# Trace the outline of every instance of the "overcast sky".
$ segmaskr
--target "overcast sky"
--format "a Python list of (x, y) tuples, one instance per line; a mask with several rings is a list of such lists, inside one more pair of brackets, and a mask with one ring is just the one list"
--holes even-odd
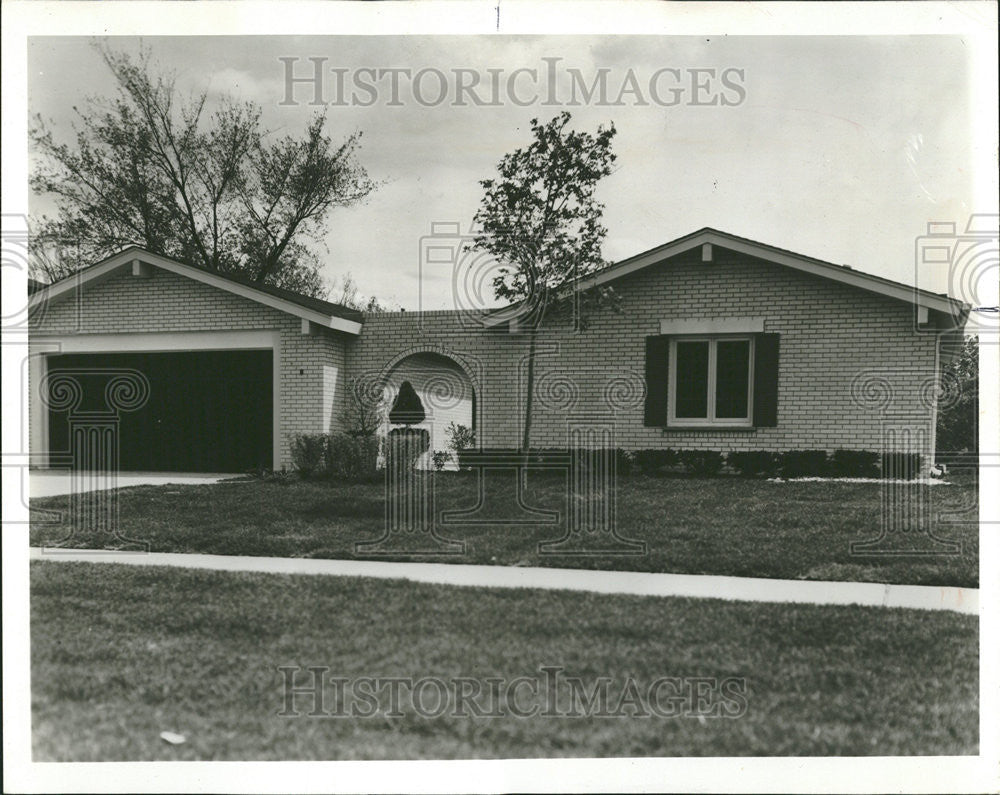
[[(600, 185), (599, 197), (606, 205), (606, 258), (618, 260), (707, 226), (900, 281), (914, 283), (914, 241), (931, 221), (964, 221), (972, 207), (968, 50), (959, 36), (838, 37), (426, 37), (144, 37), (162, 67), (176, 71), (184, 91), (207, 87), (215, 95), (225, 91), (262, 105), (266, 128), (300, 133), (314, 112), (312, 86), (295, 86), (296, 105), (286, 106), (285, 58), (295, 58), (296, 76), (312, 75), (311, 58), (324, 58), (321, 89), (326, 107), (334, 134), (362, 130), (361, 161), (382, 187), (362, 206), (335, 210), (329, 219), (325, 275), (330, 281), (351, 270), (363, 292), (414, 310), (453, 307), (451, 274), (442, 266), (424, 270), (422, 300), (419, 287), (421, 240), (436, 222), (457, 222), (467, 229), (481, 197), (478, 180), (491, 177), (502, 154), (528, 142), (527, 124), (534, 115), (546, 121), (564, 107), (572, 112), (574, 128), (594, 130), (601, 123), (615, 122), (617, 170)], [(72, 107), (91, 95), (111, 95), (114, 85), (88, 38), (32, 38), (29, 49), (29, 106), (67, 134), (73, 121)], [(338, 92), (335, 68), (343, 70), (347, 95), (359, 69), (427, 70), (417, 93), (404, 75), (394, 104), (389, 78), (360, 74), (376, 91), (355, 91), (357, 101)], [(567, 107), (575, 69), (588, 86), (606, 68), (607, 102), (590, 101)], [(467, 92), (464, 106), (455, 106), (459, 69), (471, 70), (480, 83), (473, 93), (488, 104), (477, 107)], [(140, 39), (118, 38), (112, 45), (135, 52)], [(548, 86), (546, 64), (556, 64), (555, 90)], [(508, 83), (517, 68), (538, 70), (537, 80), (523, 72)], [(50, 208), (33, 197), (32, 212)], [(495, 78), (501, 88), (494, 98), (489, 89)], [(921, 281), (921, 285), (943, 290), (946, 285)], [(542, 104), (553, 89), (556, 103)]]

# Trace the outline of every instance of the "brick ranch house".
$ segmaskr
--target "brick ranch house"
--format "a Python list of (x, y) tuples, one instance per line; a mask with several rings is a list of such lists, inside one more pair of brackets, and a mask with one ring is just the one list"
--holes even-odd
[[(452, 311), (360, 313), (342, 306), (200, 269), (133, 246), (60, 282), (35, 289), (30, 299), (31, 443), (41, 467), (71, 457), (72, 423), (116, 408), (122, 470), (229, 472), (291, 466), (290, 443), (297, 434), (342, 431), (355, 395), (391, 394), (405, 378), (414, 384), (425, 405), (432, 449), (446, 449), (445, 427), (452, 421), (474, 427), (479, 446), (516, 449), (521, 439), (528, 335), (502, 313)], [(591, 313), (582, 329), (567, 321), (539, 333), (532, 447), (556, 448), (600, 438), (626, 450), (667, 448), (729, 451), (815, 449), (878, 450), (887, 427), (910, 428), (926, 458), (932, 461), (939, 375), (949, 342), (960, 338), (968, 307), (957, 300), (710, 229), (704, 229), (608, 267), (592, 279), (613, 285), (619, 304)], [(128, 404), (128, 388), (115, 398), (107, 382), (124, 369), (145, 376), (149, 392), (139, 408)], [(59, 374), (75, 375), (83, 394), (58, 389)]]

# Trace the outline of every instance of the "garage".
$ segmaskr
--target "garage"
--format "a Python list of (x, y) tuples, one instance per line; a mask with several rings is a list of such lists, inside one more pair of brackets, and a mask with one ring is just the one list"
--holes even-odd
[[(55, 354), (46, 357), (46, 369), (51, 376), (61, 373), (72, 377), (80, 386), (81, 400), (73, 410), (74, 420), (86, 422), (87, 412), (106, 412), (105, 388), (116, 371), (129, 370), (139, 372), (148, 380), (148, 400), (134, 411), (120, 412), (118, 430), (120, 471), (155, 472), (242, 472), (272, 465), (273, 443), (273, 354), (271, 350), (200, 350), (192, 351)], [(48, 447), (51, 457), (71, 453), (70, 412), (48, 410)]]
[[(112, 443), (118, 446), (118, 469), (127, 472), (241, 473), (254, 469), (280, 470), (291, 465), (291, 441), (299, 434), (329, 433), (345, 410), (347, 345), (361, 333), (363, 313), (324, 300), (198, 267), (132, 246), (51, 285), (37, 287), (29, 297), (30, 331), (26, 367), (30, 391), (29, 447), (32, 469), (95, 468), (105, 459), (114, 460)], [(134, 406), (119, 386), (130, 378), (140, 387)], [(51, 386), (61, 370), (66, 394), (55, 395)], [(104, 400), (106, 391), (120, 409), (115, 420)], [(85, 412), (103, 412), (87, 426)]]

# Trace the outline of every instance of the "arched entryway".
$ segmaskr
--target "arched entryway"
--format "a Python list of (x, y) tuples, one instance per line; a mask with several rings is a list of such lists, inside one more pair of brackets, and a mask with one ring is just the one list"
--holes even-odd
[[(422, 401), (426, 416), (425, 421), (416, 427), (427, 429), (430, 435), (430, 449), (416, 464), (421, 469), (434, 469), (432, 455), (436, 451), (447, 451), (450, 438), (448, 431), (450, 424), (461, 425), (477, 430), (477, 415), (478, 411), (476, 391), (472, 378), (463, 366), (449, 355), (435, 351), (418, 351), (404, 355), (388, 367), (384, 378), (383, 395), (386, 407), (391, 406), (403, 381), (409, 381)], [(380, 434), (387, 434), (391, 426), (385, 418)], [(444, 468), (455, 469), (456, 463), (453, 456)]]

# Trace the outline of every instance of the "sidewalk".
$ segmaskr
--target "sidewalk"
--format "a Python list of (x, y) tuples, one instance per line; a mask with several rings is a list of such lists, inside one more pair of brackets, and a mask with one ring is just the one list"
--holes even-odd
[(470, 587), (531, 588), (589, 591), (597, 593), (706, 598), (740, 601), (874, 606), (952, 611), (975, 615), (979, 613), (979, 589), (948, 587), (751, 578), (720, 576), (604, 571), (553, 568), (286, 558), (166, 553), (137, 553), (87, 550), (43, 549), (32, 547), (30, 553), (31, 560), (170, 566), (225, 571), (383, 578)]

